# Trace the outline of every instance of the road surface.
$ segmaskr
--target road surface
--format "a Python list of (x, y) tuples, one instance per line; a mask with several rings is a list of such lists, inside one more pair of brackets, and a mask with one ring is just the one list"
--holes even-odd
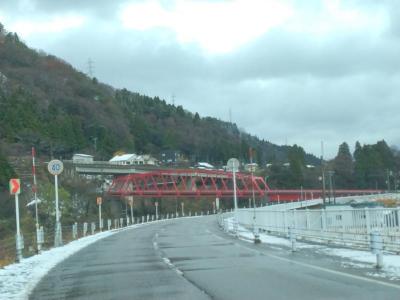
[(294, 254), (288, 249), (264, 245), (256, 245), (230, 237), (218, 229), (215, 216), (178, 219), (126, 230), (99, 241), (81, 250), (55, 267), (43, 278), (30, 295), (30, 299), (195, 299), (320, 299), (400, 299), (400, 282), (383, 281), (362, 275), (364, 271), (342, 268), (340, 262), (333, 258), (315, 254), (310, 250), (302, 250)]

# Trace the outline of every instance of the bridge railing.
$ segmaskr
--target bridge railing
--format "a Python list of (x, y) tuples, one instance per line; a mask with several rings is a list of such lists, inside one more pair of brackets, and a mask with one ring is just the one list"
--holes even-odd
[(400, 208), (365, 208), (355, 209), (351, 208), (343, 209), (319, 209), (265, 210), (256, 210), (256, 218), (254, 223), (254, 209), (240, 209), (238, 212), (238, 221), (241, 226), (252, 229), (254, 225), (262, 231), (273, 234), (288, 237), (290, 233), (296, 235), (297, 240), (302, 240), (321, 243), (342, 245), (347, 247), (367, 249), (370, 247), (370, 235), (377, 232), (381, 235), (384, 250), (396, 252), (400, 252)]

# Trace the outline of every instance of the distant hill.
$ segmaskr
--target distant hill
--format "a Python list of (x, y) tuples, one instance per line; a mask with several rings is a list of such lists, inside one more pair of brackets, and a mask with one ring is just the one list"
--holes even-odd
[[(40, 155), (62, 158), (69, 158), (76, 152), (94, 154), (97, 159), (109, 159), (113, 153), (119, 150), (130, 152), (149, 153), (157, 156), (162, 150), (179, 150), (191, 161), (207, 161), (221, 166), (231, 157), (237, 157), (244, 161), (248, 161), (248, 148), (253, 147), (256, 152), (256, 161), (261, 164), (272, 161), (283, 162), (288, 161), (288, 153), (292, 147), (288, 146), (278, 146), (239, 130), (235, 124), (208, 117), (200, 117), (198, 113), (189, 112), (182, 107), (169, 104), (157, 97), (153, 98), (123, 89), (119, 90), (99, 82), (96, 78), (90, 78), (64, 61), (52, 55), (30, 49), (22, 42), (15, 33), (7, 33), (3, 28), (0, 33), (0, 142), (3, 149), (8, 155), (17, 155), (21, 153), (29, 153), (29, 149), (33, 144)], [(309, 164), (319, 164), (319, 159), (307, 153), (304, 160)]]

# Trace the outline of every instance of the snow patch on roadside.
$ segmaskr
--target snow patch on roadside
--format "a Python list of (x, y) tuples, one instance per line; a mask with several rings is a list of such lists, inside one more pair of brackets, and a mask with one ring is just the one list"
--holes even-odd
[(117, 230), (108, 231), (85, 237), (71, 242), (63, 246), (44, 251), (40, 254), (24, 259), (19, 263), (15, 263), (7, 266), (0, 270), (0, 299), (27, 299), (29, 295), (39, 281), (55, 266), (73, 254), (87, 246), (101, 239), (105, 238), (123, 230), (140, 226), (142, 225), (140, 224)]
[[(296, 246), (297, 249), (309, 249), (318, 253), (341, 258), (345, 260), (342, 262), (342, 266), (346, 268), (352, 267), (355, 268), (364, 268), (369, 269), (373, 268), (376, 263), (376, 255), (366, 251), (356, 250), (341, 248), (331, 248), (327, 246), (309, 244), (297, 241)], [(366, 275), (378, 278), (385, 278), (391, 280), (400, 280), (400, 255), (397, 255), (388, 253), (384, 253), (383, 258), (383, 268), (374, 272), (367, 272)], [(264, 233), (260, 233), (261, 242), (269, 245), (273, 245), (291, 247), (291, 242), (286, 238), (269, 235)], [(246, 241), (253, 242), (254, 236), (251, 231), (242, 226), (238, 225), (238, 229), (239, 237)], [(234, 227), (233, 224), (233, 217), (225, 220), (229, 232), (233, 232)]]

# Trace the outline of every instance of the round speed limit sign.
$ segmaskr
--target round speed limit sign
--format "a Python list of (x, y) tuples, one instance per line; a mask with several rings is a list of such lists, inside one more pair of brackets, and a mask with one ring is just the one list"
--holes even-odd
[(64, 166), (63, 168), (63, 163), (59, 160), (53, 160), (48, 163), (48, 171), (53, 175), (58, 175), (62, 173)]

